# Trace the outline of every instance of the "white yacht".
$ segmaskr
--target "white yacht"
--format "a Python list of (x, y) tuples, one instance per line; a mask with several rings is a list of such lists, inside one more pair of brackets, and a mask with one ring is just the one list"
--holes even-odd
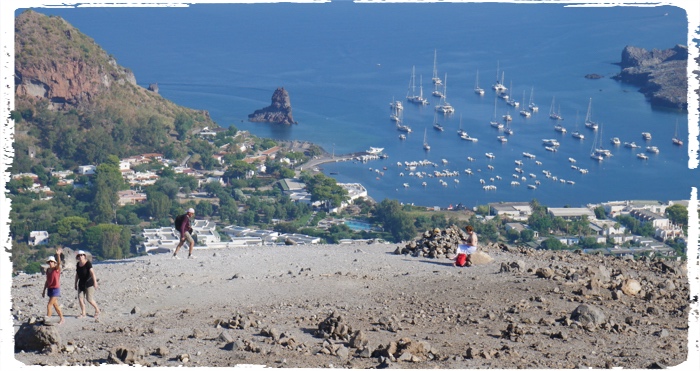
[(616, 146), (621, 144), (619, 143), (621, 143), (619, 138), (618, 137), (615, 137), (611, 138), (611, 144), (615, 145)]
[(592, 105), (592, 98), (589, 98), (589, 103), (585, 120), (584, 121), (585, 127), (593, 130), (597, 130), (598, 128), (598, 124), (592, 120), (592, 113), (591, 109)]
[(652, 137), (650, 133), (648, 132), (643, 132), (641, 133), (644, 140), (648, 140), (647, 141), (652, 139)]
[(486, 155), (485, 156), (490, 159), (494, 159), (495, 157), (495, 155), (493, 153), (489, 152), (484, 154)]
[(436, 108), (437, 111), (442, 113), (445, 114), (450, 114), (454, 113), (454, 109), (446, 100), (446, 92), (447, 78), (447, 74), (445, 74), (445, 77), (443, 89), (443, 94), (441, 98), (440, 103)]
[(479, 87), (479, 72), (477, 68), (476, 79), (476, 81), (474, 90), (475, 94), (482, 96), (486, 93), (485, 92), (484, 89)]
[(438, 77), (437, 66), (437, 52), (435, 48), (434, 53), (434, 60), (433, 75), (432, 80), (433, 84), (437, 86), (442, 84), (442, 80)]
[(634, 142), (625, 142), (624, 145), (627, 148), (635, 149), (641, 147), (638, 145)]
[(415, 66), (412, 67), (412, 72), (406, 99), (408, 101), (416, 104), (425, 105), (429, 104), (426, 98), (423, 97), (422, 82), (422, 75), (420, 82), (420, 91), (419, 95), (415, 95)]
[(508, 139), (504, 136), (497, 136), (497, 140), (502, 143), (504, 143), (508, 141)]
[(648, 156), (643, 153), (639, 153), (635, 156), (637, 156), (637, 158), (644, 160), (648, 160)]
[(565, 134), (567, 132), (566, 128), (561, 125), (558, 124), (554, 126), (554, 130), (560, 133)]
[(561, 144), (555, 139), (542, 139), (543, 145), (557, 147)]
[(647, 152), (657, 154), (659, 153), (659, 150), (657, 146), (647, 146), (646, 149)]

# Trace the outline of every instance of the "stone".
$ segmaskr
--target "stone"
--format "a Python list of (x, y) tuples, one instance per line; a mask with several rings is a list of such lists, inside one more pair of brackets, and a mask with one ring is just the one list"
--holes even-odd
[(166, 347), (161, 346), (156, 349), (154, 353), (158, 356), (163, 357), (167, 357), (169, 354), (169, 349)]
[(592, 326), (596, 327), (603, 324), (606, 320), (606, 316), (604, 312), (600, 309), (594, 306), (587, 304), (581, 304), (571, 313), (570, 318), (571, 320), (580, 322), (583, 327)]
[(222, 331), (217, 338), (217, 341), (225, 343), (230, 343), (234, 340), (232, 335), (227, 331)]
[(110, 350), (107, 361), (111, 364), (130, 364), (128, 365), (138, 364), (144, 359), (145, 351), (141, 348), (134, 349), (121, 346), (119, 346)]
[(622, 285), (621, 290), (623, 293), (629, 296), (634, 296), (641, 292), (641, 285), (637, 280), (633, 279), (627, 279)]
[(338, 348), (335, 353), (339, 358), (346, 359), (348, 358), (350, 353), (348, 348), (344, 346), (342, 346)]
[(542, 268), (536, 268), (538, 269), (534, 272), (538, 277), (543, 278), (549, 279), (553, 277), (555, 273), (553, 269), (546, 267)]
[(56, 326), (47, 326), (37, 323), (31, 324), (27, 323), (23, 323), (15, 334), (15, 351), (41, 351), (53, 345), (59, 346), (61, 342), (61, 338)]

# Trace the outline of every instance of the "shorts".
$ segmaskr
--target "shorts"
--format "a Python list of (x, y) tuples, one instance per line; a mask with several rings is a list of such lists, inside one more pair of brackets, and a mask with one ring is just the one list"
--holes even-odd
[(94, 286), (92, 286), (82, 289), (79, 289), (78, 294), (78, 298), (80, 298), (81, 293), (83, 294), (85, 298), (88, 302), (93, 301), (94, 301), (94, 293), (95, 289)]
[(60, 297), (60, 288), (48, 288), (47, 290), (47, 294), (49, 298), (56, 297)]
[(464, 244), (459, 244), (458, 247), (458, 253), (471, 254), (475, 253), (477, 251), (477, 247)]
[(189, 244), (189, 246), (194, 246), (194, 241), (189, 231), (186, 231), (184, 234), (185, 239)]

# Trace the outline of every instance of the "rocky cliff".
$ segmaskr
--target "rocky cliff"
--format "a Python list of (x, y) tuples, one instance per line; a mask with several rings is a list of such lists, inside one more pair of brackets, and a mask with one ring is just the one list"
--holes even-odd
[(93, 102), (94, 98), (108, 90), (114, 84), (136, 86), (136, 79), (128, 69), (122, 67), (90, 38), (80, 32), (61, 18), (53, 16), (49, 17), (30, 10), (19, 15), (16, 20), (15, 50), (16, 54), (15, 77), (16, 97), (46, 98), (55, 109), (67, 109), (83, 107)]
[(687, 98), (688, 84), (686, 72), (687, 68), (688, 50), (686, 46), (678, 45), (670, 49), (662, 50), (654, 49), (650, 51), (642, 48), (627, 45), (622, 52), (620, 65), (622, 69), (620, 73), (612, 78), (641, 87), (640, 90), (654, 106), (687, 109)]
[(264, 122), (284, 124), (286, 125), (297, 124), (292, 115), (292, 109), (288, 92), (282, 87), (276, 89), (271, 98), (271, 105), (262, 109), (257, 110), (248, 116), (250, 122)]

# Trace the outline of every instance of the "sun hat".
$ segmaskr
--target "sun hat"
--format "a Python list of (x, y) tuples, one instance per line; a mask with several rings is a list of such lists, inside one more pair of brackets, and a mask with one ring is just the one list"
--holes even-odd
[(189, 213), (193, 213), (194, 215), (195, 211), (193, 208), (190, 208), (186, 211)]
[(82, 250), (79, 250), (76, 254), (76, 256), (83, 255), (87, 256), (86, 252)]
[(47, 263), (52, 262), (56, 263), (57, 262), (56, 259), (52, 256), (48, 258), (47, 259), (46, 261)]

